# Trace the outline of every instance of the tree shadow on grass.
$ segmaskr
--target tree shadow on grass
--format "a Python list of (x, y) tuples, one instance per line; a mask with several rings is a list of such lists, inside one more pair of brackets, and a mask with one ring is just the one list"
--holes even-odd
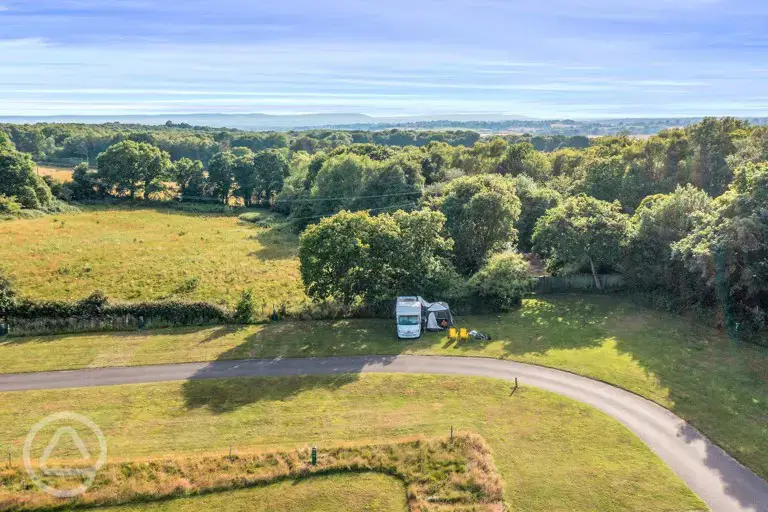
[(256, 231), (247, 238), (252, 241), (258, 242), (259, 246), (256, 250), (250, 252), (248, 256), (264, 260), (285, 260), (297, 257), (298, 251), (298, 242), (297, 235), (286, 231), (284, 227), (268, 226), (261, 226), (253, 224), (248, 224)]
[[(768, 478), (768, 349), (730, 339), (727, 335), (690, 318), (646, 309), (636, 305), (634, 312), (628, 309), (621, 321), (608, 326), (615, 335), (617, 353), (621, 355), (629, 355), (666, 394), (665, 406), (688, 421), (713, 441), (727, 449), (731, 455), (747, 465), (763, 478)], [(686, 435), (686, 439), (696, 440), (695, 435)], [(735, 483), (731, 483), (736, 490), (739, 486)]]
[(458, 319), (459, 327), (465, 327), (469, 330), (475, 329), (490, 335), (492, 340), (477, 340), (472, 338), (449, 346), (460, 350), (466, 355), (471, 355), (474, 350), (480, 355), (490, 345), (501, 344), (502, 357), (530, 354), (542, 354), (553, 349), (573, 349), (595, 347), (602, 343), (604, 325), (611, 316), (600, 309), (599, 298), (597, 304), (593, 297), (565, 296), (555, 296), (528, 300), (520, 309), (501, 315), (466, 316)]
[[(276, 401), (285, 400), (305, 391), (313, 389), (336, 390), (356, 381), (367, 365), (386, 365), (407, 345), (392, 343), (394, 336), (391, 321), (378, 320), (347, 320), (312, 322), (287, 322), (271, 323), (248, 335), (242, 343), (220, 354), (215, 362), (200, 371), (184, 383), (182, 389), (186, 407), (190, 409), (205, 407), (217, 414), (226, 413), (260, 401)], [(338, 359), (314, 360), (308, 358), (332, 355), (353, 356)], [(256, 374), (262, 376), (250, 378), (228, 378), (246, 376)]]
[(178, 327), (162, 327), (138, 330), (93, 332), (83, 332), (49, 335), (37, 335), (18, 337), (8, 336), (0, 337), (0, 347), (18, 345), (60, 342), (69, 338), (81, 338), (85, 336), (92, 338), (147, 338), (161, 336), (181, 336), (202, 330), (209, 329), (210, 331), (199, 344), (209, 343), (248, 327), (243, 325), (213, 325)]
[[(207, 408), (215, 414), (222, 414), (232, 412), (242, 407), (261, 401), (284, 401), (306, 391), (319, 388), (334, 391), (358, 380), (360, 373), (343, 373), (345, 374), (319, 376), (315, 375), (274, 377), (219, 378), (215, 379), (199, 379), (193, 378), (184, 382), (182, 391), (187, 409)], [(308, 415), (313, 411), (307, 411)]]

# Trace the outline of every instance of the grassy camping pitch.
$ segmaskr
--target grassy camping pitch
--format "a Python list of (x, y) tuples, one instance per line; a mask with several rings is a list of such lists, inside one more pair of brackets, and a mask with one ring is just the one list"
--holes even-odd
[(513, 510), (656, 511), (705, 510), (704, 505), (643, 443), (619, 423), (593, 408), (534, 388), (522, 387), (511, 397), (506, 381), (477, 378), (378, 374), (192, 381), (77, 389), (0, 393), (0, 438), (8, 441), (17, 462), (29, 427), (42, 417), (58, 411), (75, 410), (98, 423), (108, 440), (110, 460), (189, 455), (216, 452), (224, 456), (232, 444), (234, 454), (248, 450), (287, 450), (315, 445), (321, 450), (342, 443), (388, 443), (417, 436), (446, 437), (453, 428), (480, 434), (491, 447), (494, 463), (504, 482), (504, 499)]
[(414, 342), (397, 342), (391, 320), (343, 320), (332, 322), (291, 322), (243, 327), (221, 326), (202, 329), (164, 329), (153, 331), (0, 339), (0, 373), (57, 369), (259, 357), (414, 353), (498, 357), (560, 368), (609, 382), (655, 401), (688, 420), (757, 473), (768, 479), (768, 349), (747, 345), (738, 345), (715, 331), (678, 316), (641, 308), (613, 297), (560, 296), (526, 300), (519, 311), (498, 317), (463, 318), (463, 322), (492, 334), (492, 342), (471, 341), (457, 345), (434, 333)]
[(235, 302), (243, 290), (251, 289), (258, 308), (274, 304), (300, 302), (304, 296), (298, 272), (296, 235), (238, 220), (236, 214), (211, 214), (179, 211), (167, 208), (126, 207), (91, 209), (79, 214), (50, 216), (29, 220), (17, 220), (0, 223), (0, 239), (11, 242), (0, 244), (0, 268), (11, 277), (22, 294), (35, 299), (78, 299), (99, 289), (113, 299), (133, 301), (166, 298)]

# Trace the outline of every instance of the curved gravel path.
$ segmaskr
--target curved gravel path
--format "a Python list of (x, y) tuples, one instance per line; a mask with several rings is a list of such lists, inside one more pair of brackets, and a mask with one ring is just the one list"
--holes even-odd
[(676, 415), (655, 403), (613, 386), (563, 371), (516, 362), (483, 358), (403, 355), (399, 356), (332, 357), (291, 359), (222, 361), (206, 363), (191, 363), (0, 375), (0, 391), (14, 391), (154, 382), (176, 380), (252, 376), (277, 376), (371, 372), (439, 374), (477, 376), (513, 380), (518, 377), (520, 385), (530, 385), (560, 394), (595, 407), (624, 424), (650, 447), (695, 492), (716, 512), (743, 511), (768, 512), (768, 483), (739, 463)]

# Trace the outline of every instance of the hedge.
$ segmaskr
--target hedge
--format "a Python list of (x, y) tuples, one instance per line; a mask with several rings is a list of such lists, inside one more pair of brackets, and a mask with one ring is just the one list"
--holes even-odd
[(24, 335), (54, 333), (132, 329), (147, 327), (183, 326), (222, 323), (229, 323), (233, 321), (232, 315), (227, 308), (207, 302), (188, 302), (172, 300), (131, 303), (110, 303), (106, 297), (99, 292), (95, 292), (88, 297), (79, 301), (39, 301), (24, 300), (18, 301), (6, 311), (9, 335)]

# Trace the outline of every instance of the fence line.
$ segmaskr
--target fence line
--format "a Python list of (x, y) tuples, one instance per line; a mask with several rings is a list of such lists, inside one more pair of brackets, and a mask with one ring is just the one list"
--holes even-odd
[(619, 291), (625, 289), (625, 281), (623, 276), (619, 274), (599, 274), (598, 278), (603, 287), (603, 290), (597, 288), (594, 278), (591, 274), (578, 274), (576, 275), (554, 276), (542, 276), (537, 278), (533, 291), (538, 294), (573, 292), (586, 292), (601, 293)]

